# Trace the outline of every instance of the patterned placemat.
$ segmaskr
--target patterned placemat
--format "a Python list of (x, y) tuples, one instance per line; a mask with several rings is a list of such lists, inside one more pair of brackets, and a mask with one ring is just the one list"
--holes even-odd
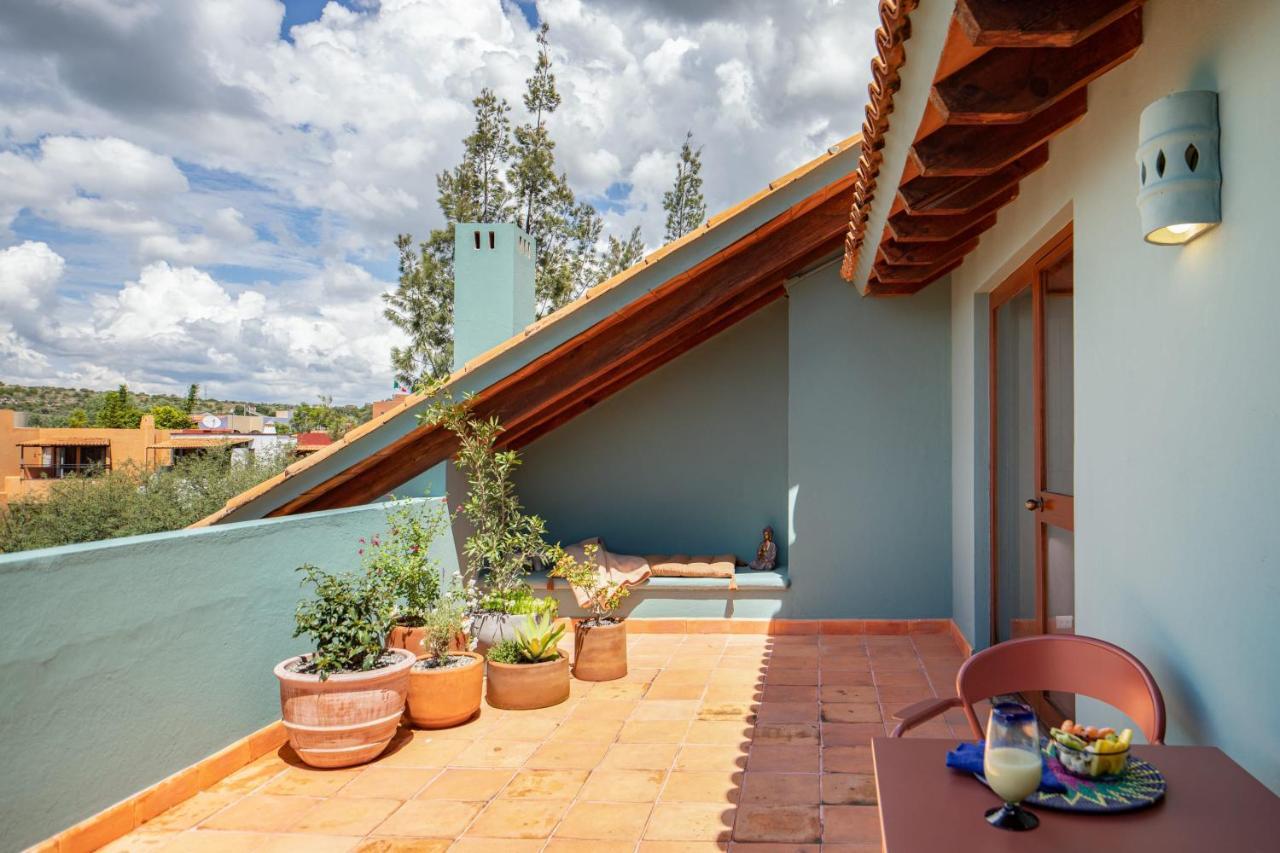
[[(1044, 763), (1054, 775), (1067, 789), (1065, 793), (1051, 793), (1038, 791), (1023, 801), (1024, 805), (1067, 811), (1102, 813), (1117, 813), (1147, 808), (1160, 800), (1166, 792), (1167, 784), (1162, 774), (1148, 762), (1131, 755), (1124, 773), (1113, 777), (1091, 780), (1072, 775), (1047, 749), (1043, 754)], [(974, 775), (986, 785), (986, 779), (980, 774)]]
[(1067, 789), (1066, 793), (1054, 793), (1036, 792), (1024, 802), (1028, 805), (1061, 810), (1092, 812), (1123, 812), (1149, 807), (1161, 799), (1166, 792), (1167, 784), (1162, 774), (1151, 764), (1131, 754), (1125, 772), (1114, 777), (1092, 780), (1073, 775), (1052, 755), (1045, 753), (1044, 760), (1049, 769)]

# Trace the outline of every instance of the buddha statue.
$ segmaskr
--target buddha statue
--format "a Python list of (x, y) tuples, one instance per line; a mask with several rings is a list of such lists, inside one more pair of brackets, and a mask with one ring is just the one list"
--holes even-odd
[(777, 557), (777, 547), (774, 541), (774, 532), (772, 526), (766, 526), (762, 532), (763, 539), (757, 550), (755, 559), (751, 561), (748, 565), (751, 570), (760, 571), (772, 570), (776, 567)]

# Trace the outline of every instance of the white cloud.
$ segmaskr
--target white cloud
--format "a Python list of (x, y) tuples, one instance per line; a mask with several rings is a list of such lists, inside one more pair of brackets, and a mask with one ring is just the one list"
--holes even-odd
[[(67, 261), (49, 297), (63, 327), (54, 345), (36, 338), (40, 324), (24, 319), (27, 369), (39, 355), (48, 378), (129, 376), (133, 382), (196, 381), (204, 369), (233, 394), (268, 389), (291, 401), (315, 390), (364, 400), (384, 393), (390, 332), (377, 297), (394, 266), (393, 237), (437, 227), (436, 174), (454, 165), (471, 122), (470, 100), (486, 85), (511, 102), (513, 121), (524, 121), (521, 93), (536, 51), (535, 33), (514, 5), (503, 0), (404, 0), (326, 5), (322, 17), (278, 38), (284, 7), (275, 0), (67, 0), (7, 7), (0, 21), (0, 247), (36, 236)], [(613, 234), (641, 225), (651, 247), (663, 234), (661, 196), (674, 175), (676, 153), (688, 129), (704, 149), (705, 192), (711, 212), (729, 206), (859, 128), (876, 7), (842, 0), (738, 0), (539, 0), (538, 15), (549, 24), (562, 105), (550, 122), (560, 166), (580, 195), (598, 197), (614, 183), (631, 184), (630, 195), (604, 218)], [(142, 347), (148, 337), (155, 347), (186, 341), (170, 364), (149, 364)], [(139, 302), (151, 299), (177, 312), (171, 315)], [(65, 332), (73, 325), (85, 339), (76, 345)]]

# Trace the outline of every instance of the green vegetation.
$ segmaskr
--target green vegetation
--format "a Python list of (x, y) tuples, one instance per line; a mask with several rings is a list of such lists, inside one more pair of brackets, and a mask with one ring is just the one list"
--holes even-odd
[[(116, 397), (118, 406), (119, 389), (106, 392), (48, 386), (31, 386), (11, 385), (0, 382), (0, 407), (28, 413), (28, 425), (35, 427), (58, 427), (98, 425), (98, 415), (112, 397)], [(186, 413), (189, 398), (192, 403), (192, 410), (235, 411), (242, 413), (250, 409), (273, 413), (277, 410), (293, 408), (289, 403), (260, 403), (214, 399), (192, 399), (189, 394), (198, 386), (192, 386), (187, 396), (143, 393), (127, 391), (126, 408), (147, 411), (159, 406), (170, 406)]]
[(664, 194), (663, 207), (667, 214), (664, 240), (670, 242), (699, 227), (706, 220), (706, 204), (702, 193), (701, 164), (701, 147), (695, 150), (692, 146), (693, 133), (689, 130), (681, 149), (675, 182), (671, 190)]
[(309, 635), (316, 651), (306, 659), (306, 672), (318, 673), (322, 681), (333, 673), (371, 670), (381, 660), (385, 647), (385, 639), (394, 621), (394, 597), (384, 577), (376, 572), (330, 574), (310, 564), (297, 568), (305, 575), (304, 583), (314, 587), (314, 597), (300, 602), (296, 610), (294, 637)]
[(489, 647), (486, 656), (488, 660), (499, 663), (514, 664), (521, 662), (521, 658), (519, 644), (514, 640), (504, 640)]
[(526, 625), (516, 628), (515, 642), (518, 648), (520, 663), (539, 663), (557, 659), (560, 655), (557, 645), (565, 631), (565, 623), (556, 624), (553, 616), (544, 613), (530, 617)]
[(271, 462), (232, 462), (230, 449), (214, 449), (201, 454), (187, 456), (170, 469), (148, 472), (130, 464), (95, 476), (75, 476), (53, 482), (45, 494), (19, 498), (0, 510), (0, 553), (33, 549), (183, 528), (221, 508), (227, 500), (282, 470), (289, 460), (283, 457)]
[(340, 438), (349, 430), (371, 418), (372, 410), (371, 405), (357, 406), (350, 405), (334, 406), (331, 397), (322, 396), (317, 404), (301, 403), (292, 408), (293, 414), (290, 425), (291, 431), (295, 433), (314, 432), (325, 432), (336, 440)]
[(386, 515), (386, 531), (368, 538), (361, 537), (359, 550), (368, 572), (386, 577), (396, 598), (398, 620), (401, 625), (416, 627), (426, 625), (429, 615), (441, 598), (441, 568), (439, 562), (429, 556), (430, 546), (443, 531), (448, 521), (446, 510), (431, 503), (397, 501), (389, 505)]
[(584, 558), (580, 562), (567, 553), (563, 553), (550, 573), (551, 577), (565, 578), (574, 589), (586, 595), (587, 603), (585, 607), (591, 614), (591, 618), (597, 622), (616, 620), (616, 612), (630, 592), (627, 586), (609, 582), (606, 576), (601, 573), (597, 561), (599, 545), (589, 544), (584, 547)]

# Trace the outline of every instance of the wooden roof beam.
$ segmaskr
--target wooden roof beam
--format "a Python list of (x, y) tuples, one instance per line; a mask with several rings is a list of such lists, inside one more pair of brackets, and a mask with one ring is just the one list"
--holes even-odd
[(995, 47), (1072, 47), (1127, 14), (1141, 7), (1143, 0), (957, 0), (955, 17), (970, 42), (976, 46)]
[(933, 268), (927, 276), (915, 281), (885, 281), (873, 276), (869, 281), (867, 295), (881, 297), (913, 295), (930, 284), (958, 268), (964, 262), (962, 257), (937, 268)]
[(976, 220), (983, 221), (1018, 197), (1018, 187), (1015, 183), (970, 212), (954, 216), (913, 216), (905, 211), (896, 214), (889, 218), (886, 226), (887, 236), (897, 244), (943, 242), (952, 240), (972, 226)]
[(911, 146), (910, 154), (921, 177), (989, 175), (1006, 166), (1080, 120), (1087, 112), (1087, 90), (1079, 89), (1048, 109), (1017, 125), (948, 125)]
[(888, 264), (896, 266), (911, 265), (931, 265), (943, 260), (953, 259), (957, 254), (965, 254), (976, 245), (976, 239), (995, 224), (997, 215), (991, 214), (951, 240), (920, 243), (898, 243), (894, 241), (888, 241), (881, 244), (880, 249), (884, 259)]
[(1048, 144), (1046, 143), (1019, 158), (993, 174), (981, 177), (919, 177), (899, 187), (899, 194), (907, 211), (914, 215), (949, 215), (966, 214), (992, 200), (1030, 174), (1045, 165), (1048, 160)]
[(971, 63), (935, 83), (930, 94), (930, 101), (947, 124), (1001, 124), (1025, 122), (1131, 57), (1142, 44), (1142, 11), (1134, 10), (1072, 48), (1003, 48), (989, 51)]
[[(878, 281), (885, 285), (922, 284), (934, 280), (945, 272), (958, 266), (963, 260), (963, 254), (959, 257), (948, 258), (928, 266), (917, 266), (913, 265), (901, 266), (888, 265), (878, 262), (875, 267), (875, 274)], [(975, 238), (972, 245), (976, 247), (977, 242)]]

